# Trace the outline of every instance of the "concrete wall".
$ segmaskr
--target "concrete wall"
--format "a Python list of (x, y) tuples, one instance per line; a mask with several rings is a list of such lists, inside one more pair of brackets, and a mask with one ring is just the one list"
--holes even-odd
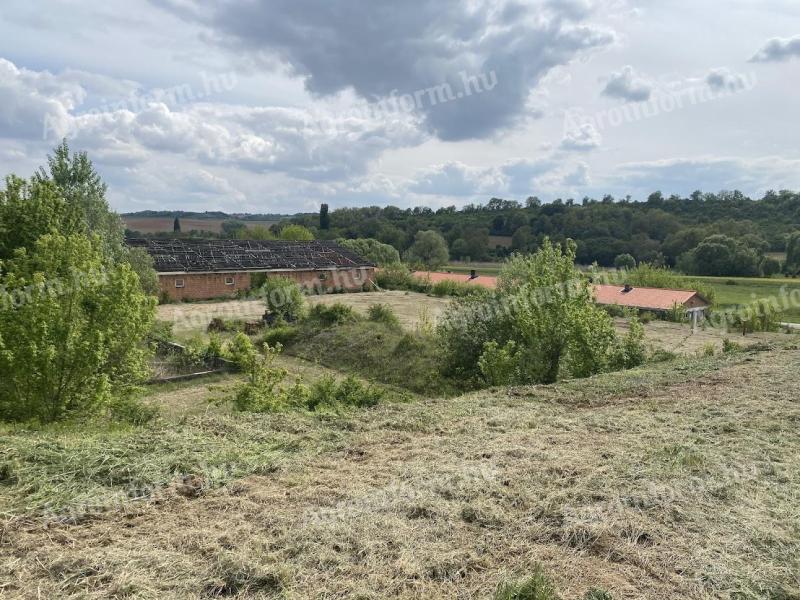
[[(236, 297), (239, 291), (249, 291), (254, 273), (248, 272), (220, 273), (159, 274), (160, 292), (172, 300), (198, 300)], [(369, 267), (332, 270), (307, 270), (267, 272), (266, 276), (280, 276), (294, 279), (302, 286), (317, 292), (325, 292), (340, 288), (352, 291), (360, 290), (364, 284), (373, 279), (374, 268)], [(182, 282), (183, 287), (176, 286)], [(226, 282), (232, 279), (232, 284)]]

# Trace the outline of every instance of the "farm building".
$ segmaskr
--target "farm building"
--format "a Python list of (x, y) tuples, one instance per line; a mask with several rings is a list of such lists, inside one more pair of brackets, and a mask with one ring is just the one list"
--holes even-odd
[(656, 312), (662, 312), (671, 310), (676, 306), (684, 308), (688, 311), (703, 311), (709, 307), (709, 303), (696, 291), (655, 288), (609, 285), (594, 285), (595, 301), (601, 305), (612, 305)]
[(233, 240), (157, 239), (136, 239), (125, 240), (129, 246), (144, 248), (153, 259), (162, 295), (174, 300), (190, 299), (197, 300), (236, 296), (237, 292), (250, 290), (255, 273), (292, 278), (304, 287), (325, 292), (336, 289), (358, 290), (373, 279), (375, 265), (353, 252), (331, 241), (267, 241)]

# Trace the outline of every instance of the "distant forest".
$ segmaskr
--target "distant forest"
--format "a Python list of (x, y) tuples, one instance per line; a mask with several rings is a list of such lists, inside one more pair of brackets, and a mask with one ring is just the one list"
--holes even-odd
[[(581, 201), (565, 200), (544, 203), (532, 196), (524, 203), (492, 197), (485, 205), (468, 205), (460, 209), (453, 206), (435, 210), (427, 207), (403, 209), (392, 206), (336, 209), (329, 212), (325, 205), (321, 214), (301, 214), (282, 218), (273, 228), (277, 231), (288, 223), (303, 225), (321, 239), (354, 238), (372, 238), (395, 247), (402, 254), (412, 245), (418, 231), (433, 230), (443, 235), (451, 259), (479, 261), (503, 259), (511, 253), (536, 251), (545, 237), (558, 241), (570, 238), (577, 241), (577, 259), (579, 263), (612, 266), (627, 254), (635, 261), (664, 265), (699, 274), (730, 275), (773, 275), (783, 270), (796, 276), (800, 264), (781, 264), (771, 253), (800, 252), (800, 194), (791, 191), (769, 192), (759, 199), (752, 199), (737, 191), (713, 194), (696, 192), (687, 197), (669, 196), (656, 192), (641, 202), (607, 196), (600, 200), (585, 198)], [(233, 220), (244, 221), (254, 217), (236, 216)]]

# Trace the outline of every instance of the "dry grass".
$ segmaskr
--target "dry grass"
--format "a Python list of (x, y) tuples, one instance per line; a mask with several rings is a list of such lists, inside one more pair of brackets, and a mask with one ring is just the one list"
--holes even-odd
[[(364, 315), (371, 304), (387, 304), (392, 307), (404, 327), (414, 328), (422, 317), (434, 320), (444, 311), (450, 300), (412, 292), (396, 291), (388, 291), (314, 296), (308, 296), (307, 300), (310, 305), (318, 303), (330, 304), (339, 302), (350, 306)], [(213, 317), (250, 320), (260, 318), (264, 312), (264, 303), (259, 300), (229, 300), (229, 301), (165, 304), (158, 307), (158, 319), (173, 321), (175, 334), (182, 335), (202, 332)]]
[[(700, 329), (693, 335), (689, 325), (659, 321), (652, 321), (645, 326), (646, 340), (651, 346), (679, 354), (693, 354), (703, 350), (709, 343), (717, 351), (721, 351), (723, 339), (728, 338), (745, 346), (760, 343), (781, 343), (787, 341), (787, 333), (754, 333), (744, 337), (734, 332), (727, 333), (716, 329)], [(362, 314), (366, 314), (368, 307), (373, 304), (386, 304), (392, 307), (404, 328), (411, 329), (417, 326), (421, 318), (427, 318), (434, 322), (444, 311), (451, 300), (417, 293), (397, 291), (338, 294), (308, 297), (309, 303), (341, 303), (349, 305)], [(264, 307), (260, 300), (233, 300), (222, 302), (211, 302), (161, 305), (158, 309), (160, 319), (174, 321), (177, 336), (185, 336), (202, 332), (213, 317), (245, 319), (258, 319), (263, 315)], [(624, 319), (616, 319), (617, 328), (622, 333), (628, 328)]]
[[(526, 577), (539, 562), (566, 599), (579, 598), (590, 587), (607, 588), (615, 598), (797, 598), (800, 593), (800, 442), (797, 437), (800, 409), (796, 380), (800, 360), (796, 348), (764, 353), (687, 360), (551, 386), (479, 392), (455, 399), (387, 405), (337, 418), (300, 416), (244, 418), (267, 446), (295, 448), (276, 463), (274, 472), (244, 478), (216, 490), (182, 480), (156, 503), (140, 504), (74, 525), (47, 525), (35, 519), (9, 519), (0, 531), (0, 592), (8, 597), (141, 598), (234, 596), (272, 598), (488, 598), (502, 581)], [(237, 432), (233, 421), (222, 420), (215, 440), (210, 421), (204, 430), (215, 447)]]

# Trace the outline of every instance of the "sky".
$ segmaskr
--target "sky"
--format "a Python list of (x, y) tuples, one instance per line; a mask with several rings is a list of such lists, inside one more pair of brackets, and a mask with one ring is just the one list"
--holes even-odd
[(493, 196), (519, 200), (615, 196), (642, 199), (657, 189), (666, 195), (738, 189), (754, 197), (770, 189), (800, 189), (800, 11), (796, 0), (406, 0), (103, 0), (4, 0), (0, 7), (0, 163), (5, 173), (30, 176), (63, 137), (73, 149), (87, 151), (109, 187), (108, 200), (117, 211), (168, 210), (285, 213), (316, 211), (323, 202), (333, 207), (383, 205), (437, 207), (485, 202)]

